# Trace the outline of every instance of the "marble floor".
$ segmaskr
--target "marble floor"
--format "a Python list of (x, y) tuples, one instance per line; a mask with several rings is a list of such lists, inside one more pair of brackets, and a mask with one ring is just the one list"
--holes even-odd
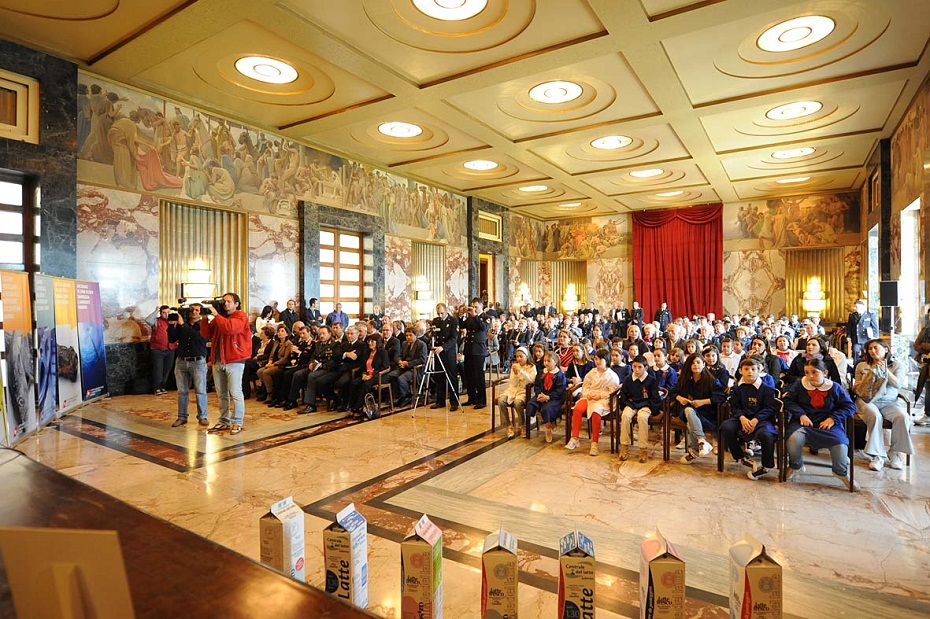
[[(600, 618), (638, 617), (639, 544), (656, 526), (677, 546), (687, 563), (687, 618), (727, 617), (728, 546), (752, 532), (784, 567), (784, 617), (820, 619), (824, 617), (901, 618), (930, 616), (930, 463), (930, 427), (913, 429), (918, 452), (907, 471), (868, 471), (865, 460), (856, 460), (860, 494), (849, 494), (831, 474), (826, 459), (809, 458), (807, 473), (799, 482), (779, 484), (775, 478), (750, 482), (741, 466), (728, 463), (724, 473), (717, 473), (715, 457), (705, 457), (692, 466), (661, 460), (661, 443), (653, 442), (648, 463), (617, 462), (603, 436), (600, 456), (590, 458), (584, 431), (581, 449), (569, 453), (558, 439), (548, 446), (541, 435), (507, 440), (504, 430), (490, 431), (490, 411), (406, 410), (363, 424), (334, 413), (300, 416), (248, 400), (244, 431), (236, 437), (209, 435), (195, 423), (172, 429), (176, 396), (125, 396), (103, 400), (81, 408), (16, 446), (26, 455), (143, 510), (258, 560), (258, 522), (271, 503), (290, 495), (306, 511), (307, 582), (322, 586), (322, 531), (340, 508), (353, 501), (369, 522), (370, 612), (383, 617), (399, 617), (399, 542), (423, 512), (444, 530), (444, 609), (446, 618), (478, 617), (480, 606), (480, 555), (485, 535), (501, 526), (520, 538), (520, 616), (527, 618), (556, 616), (559, 537), (577, 527), (595, 541), (597, 561), (597, 605)], [(215, 396), (210, 396), (211, 421), (217, 417)]]

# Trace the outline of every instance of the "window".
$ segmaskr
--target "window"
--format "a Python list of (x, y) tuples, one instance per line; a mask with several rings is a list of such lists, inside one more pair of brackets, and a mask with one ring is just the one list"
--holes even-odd
[(320, 228), (320, 310), (323, 316), (333, 311), (336, 302), (342, 303), (342, 309), (351, 319), (361, 316), (364, 300), (364, 251), (362, 234), (356, 232), (344, 231), (328, 228)]
[(0, 269), (33, 272), (38, 271), (39, 255), (39, 217), (36, 213), (35, 202), (37, 193), (33, 181), (27, 177), (0, 172)]

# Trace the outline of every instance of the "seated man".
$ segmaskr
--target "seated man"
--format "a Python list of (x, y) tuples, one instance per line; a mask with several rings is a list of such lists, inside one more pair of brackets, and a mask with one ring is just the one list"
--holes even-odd
[(338, 378), (338, 369), (341, 364), (340, 353), (340, 345), (333, 340), (330, 327), (320, 326), (318, 333), (319, 339), (314, 348), (312, 361), (308, 367), (309, 371), (306, 376), (304, 387), (303, 400), (305, 407), (298, 412), (298, 414), (305, 414), (317, 412), (316, 401), (318, 388), (326, 388)]
[(290, 362), (285, 369), (280, 381), (281, 396), (284, 401), (283, 410), (290, 410), (297, 407), (297, 402), (301, 389), (306, 385), (306, 378), (310, 371), (310, 364), (314, 357), (315, 351), (315, 343), (312, 339), (310, 326), (302, 325), (300, 329), (300, 339), (292, 350)]
[(417, 338), (416, 331), (413, 327), (407, 327), (404, 331), (405, 341), (402, 345), (400, 355), (392, 369), (386, 376), (391, 383), (396, 399), (396, 406), (403, 407), (409, 405), (412, 400), (412, 386), (415, 380), (416, 372), (414, 368), (425, 365), (427, 357), (427, 349), (423, 341)]
[[(350, 399), (349, 387), (355, 370), (361, 368), (368, 356), (369, 352), (368, 344), (362, 336), (358, 325), (354, 325), (347, 328), (345, 332), (345, 338), (341, 347), (341, 363), (337, 375), (332, 384), (338, 394), (335, 398), (337, 402), (339, 412), (349, 411)], [(365, 331), (367, 338), (367, 329)]]

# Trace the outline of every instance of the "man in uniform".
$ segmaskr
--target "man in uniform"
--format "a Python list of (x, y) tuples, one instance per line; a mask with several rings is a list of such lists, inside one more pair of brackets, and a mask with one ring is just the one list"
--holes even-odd
[(659, 323), (659, 328), (661, 332), (665, 332), (666, 329), (672, 318), (666, 302), (662, 302), (659, 310), (656, 311), (654, 317), (654, 321)]
[[(436, 306), (438, 316), (432, 320), (431, 335), (431, 349), (441, 363), (445, 371), (445, 376), (434, 375), (436, 392), (436, 402), (430, 407), (434, 409), (445, 408), (447, 391), (451, 384), (453, 393), (449, 394), (450, 406), (450, 411), (457, 411), (459, 403), (456, 386), (457, 382), (456, 370), (457, 340), (459, 332), (459, 320), (450, 314), (446, 305), (441, 303)], [(433, 367), (433, 371), (439, 370), (438, 365)]]
[(466, 405), (470, 405), (478, 409), (484, 408), (487, 404), (484, 371), (484, 365), (488, 352), (487, 337), (490, 326), (490, 318), (484, 313), (481, 300), (476, 297), (472, 301), (467, 310), (467, 315), (462, 325), (465, 331), (463, 351), (464, 355), (464, 377), (469, 399)]
[[(303, 397), (304, 408), (298, 411), (298, 414), (307, 414), (316, 412), (317, 383), (320, 379), (332, 374), (341, 361), (340, 357), (341, 351), (340, 346), (332, 339), (330, 327), (324, 325), (319, 327), (318, 334), (319, 339), (313, 348), (313, 358), (308, 367), (308, 372), (305, 379)], [(336, 379), (334, 375), (331, 380), (324, 379), (322, 384), (327, 385)]]
[(871, 339), (878, 337), (879, 333), (877, 317), (872, 313), (867, 311), (865, 300), (860, 299), (855, 302), (854, 311), (849, 314), (847, 325), (847, 336), (852, 348), (852, 359), (854, 364), (859, 361), (862, 346)]

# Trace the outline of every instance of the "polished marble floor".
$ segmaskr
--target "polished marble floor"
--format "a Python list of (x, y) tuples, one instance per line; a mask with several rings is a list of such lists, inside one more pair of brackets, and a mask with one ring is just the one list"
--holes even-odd
[[(639, 543), (656, 526), (678, 547), (687, 563), (688, 618), (727, 617), (727, 549), (749, 532), (761, 540), (784, 568), (785, 617), (930, 617), (930, 457), (930, 428), (914, 428), (918, 454), (907, 471), (869, 472), (863, 459), (856, 462), (862, 493), (849, 494), (831, 474), (826, 460), (809, 458), (808, 473), (799, 482), (749, 481), (742, 467), (729, 463), (724, 473), (717, 473), (715, 457), (707, 457), (690, 466), (661, 461), (661, 444), (653, 443), (646, 465), (634, 459), (619, 465), (602, 436), (601, 455), (591, 458), (582, 432), (582, 449), (568, 453), (558, 439), (548, 446), (541, 435), (507, 440), (503, 430), (490, 431), (490, 411), (404, 410), (372, 422), (358, 423), (333, 412), (299, 416), (248, 400), (244, 432), (236, 437), (209, 435), (195, 423), (171, 429), (177, 399), (174, 393), (164, 396), (126, 396), (99, 401), (80, 409), (17, 446), (25, 454), (148, 512), (258, 560), (258, 520), (273, 502), (290, 495), (306, 512), (307, 582), (323, 585), (321, 534), (337, 511), (352, 501), (369, 520), (370, 611), (382, 617), (399, 617), (399, 542), (422, 512), (444, 529), (444, 608), (447, 619), (479, 616), (480, 556), (484, 535), (502, 526), (520, 539), (520, 613), (523, 618), (556, 616), (559, 537), (577, 527), (595, 541), (598, 564), (598, 617), (638, 617)], [(211, 421), (217, 417), (215, 396), (210, 396)]]

